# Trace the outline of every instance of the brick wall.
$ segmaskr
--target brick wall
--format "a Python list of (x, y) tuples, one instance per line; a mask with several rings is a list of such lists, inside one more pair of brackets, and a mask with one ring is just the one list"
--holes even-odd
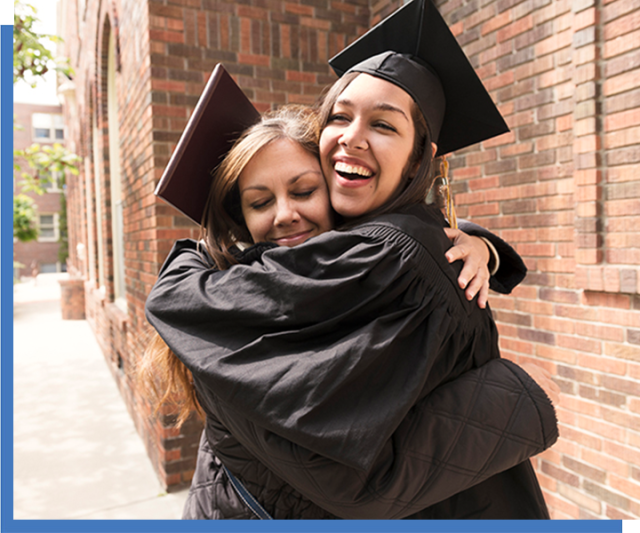
[(459, 214), (492, 229), (517, 247), (530, 271), (525, 282), (509, 297), (492, 296), (491, 303), (500, 327), (502, 354), (516, 362), (535, 361), (549, 369), (563, 389), (559, 409), (560, 442), (534, 460), (553, 518), (638, 518), (640, 514), (640, 327), (639, 251), (640, 179), (638, 175), (640, 122), (640, 38), (637, 29), (640, 7), (632, 1), (497, 0), (488, 2), (442, 1), (439, 6), (510, 125), (512, 132), (459, 153), (451, 159)]
[[(75, 102), (70, 100), (64, 111), (73, 123), (71, 136), (83, 161), (81, 174), (69, 184), (70, 268), (85, 277), (86, 316), (93, 329), (162, 482), (172, 489), (187, 485), (192, 475), (200, 429), (198, 421), (190, 420), (180, 432), (171, 427), (173, 416), (169, 411), (152, 416), (149, 405), (140, 397), (132, 371), (146, 344), (149, 328), (144, 317), (144, 302), (165, 256), (177, 238), (198, 236), (199, 230), (181, 215), (155, 197), (152, 193), (215, 64), (222, 61), (261, 111), (285, 103), (313, 103), (324, 86), (334, 81), (326, 60), (369, 26), (369, 8), (367, 0), (346, 3), (315, 0), (300, 2), (273, 1), (267, 8), (261, 0), (233, 3), (208, 0), (162, 1), (158, 0), (87, 3), (85, 11), (79, 14), (76, 0), (64, 0), (61, 11), (65, 38), (64, 53), (71, 57), (75, 70)], [(127, 313), (114, 303), (110, 193), (109, 142), (106, 73), (108, 35), (112, 28), (117, 36), (117, 76), (119, 149), (124, 205), (124, 239)], [(98, 248), (104, 251), (105, 282), (100, 286)], [(101, 206), (97, 206), (96, 173), (99, 177)], [(102, 230), (102, 241), (98, 241), (98, 224)], [(92, 116), (97, 128), (97, 136), (92, 129)]]
[[(453, 0), (436, 2), (509, 122), (511, 133), (458, 153), (451, 160), (459, 214), (490, 228), (515, 245), (531, 270), (524, 284), (509, 297), (493, 295), (491, 301), (499, 325), (503, 355), (516, 361), (534, 360), (550, 370), (562, 387), (561, 436), (557, 446), (533, 460), (554, 518), (640, 517), (640, 377), (640, 297), (638, 289), (638, 179), (633, 171), (640, 157), (637, 145), (640, 100), (637, 22), (640, 12), (633, 0), (591, 1), (541, 0)], [(71, 265), (85, 276), (86, 313), (161, 480), (174, 489), (190, 482), (200, 424), (192, 419), (180, 433), (171, 428), (172, 413), (165, 411), (154, 417), (140, 396), (130, 371), (145, 347), (148, 330), (142, 305), (175, 238), (197, 235), (197, 228), (151, 194), (215, 64), (222, 61), (260, 111), (288, 102), (311, 103), (333, 78), (325, 61), (373, 23), (388, 15), (400, 2), (310, 0), (230, 3), (214, 0), (159, 0), (88, 3), (84, 13), (77, 13), (75, 0), (64, 0), (65, 46), (76, 70), (76, 104), (68, 106), (67, 116), (75, 117), (73, 139), (84, 162), (80, 176), (69, 186), (73, 201)], [(125, 225), (126, 314), (114, 303), (109, 204), (109, 177), (105, 71), (107, 29), (117, 29), (119, 56), (117, 82)], [(97, 248), (105, 250), (106, 282), (100, 288)], [(102, 218), (97, 217), (96, 173), (102, 193)], [(97, 243), (97, 224), (102, 224), (103, 240)], [(91, 116), (96, 120), (98, 135), (92, 135)]]
[(49, 264), (56, 264), (58, 261), (58, 254), (59, 244), (56, 242), (42, 242), (33, 241), (26, 243), (14, 242), (14, 260), (25, 266), (16, 269), (16, 273), (17, 277), (25, 276), (29, 277), (33, 275), (33, 265), (35, 265), (39, 273), (42, 265)]
[[(357, 35), (364, 32), (369, 22), (368, 2), (364, 0), (346, 3), (323, 0), (311, 0), (288, 2), (274, 1), (267, 8), (264, 3), (256, 0), (232, 3), (209, 0), (171, 3), (150, 0), (149, 7), (152, 114), (154, 118), (154, 179), (143, 193), (148, 202), (154, 202), (151, 192), (162, 172), (213, 68), (218, 62), (222, 62), (258, 109), (264, 111), (285, 103), (313, 104), (321, 90), (335, 79), (326, 61)], [(187, 234), (188, 221), (164, 204), (155, 202), (156, 219), (148, 224), (149, 231), (157, 231), (150, 250), (157, 254), (149, 260), (143, 292), (147, 294), (158, 268), (177, 237)]]
[[(138, 252), (130, 272), (136, 279), (133, 289), (140, 316), (144, 300), (166, 255), (177, 238), (199, 236), (199, 230), (181, 215), (154, 197), (152, 193), (214, 66), (221, 61), (260, 111), (285, 103), (312, 104), (325, 86), (333, 81), (326, 60), (339, 51), (346, 42), (365, 30), (369, 21), (367, 1), (345, 4), (319, 0), (300, 2), (274, 2), (267, 8), (263, 2), (256, 0), (229, 3), (209, 0), (171, 3), (149, 0), (148, 45), (150, 65), (150, 112), (152, 137), (150, 169), (144, 180), (133, 180), (130, 192), (141, 209), (128, 218), (128, 232), (133, 242), (145, 241), (144, 253)], [(181, 470), (186, 480), (192, 468), (198, 440), (179, 434), (168, 426), (172, 418), (167, 414), (156, 421), (148, 435), (165, 435), (167, 444), (155, 447), (167, 483), (177, 482)], [(144, 327), (144, 318), (131, 328), (140, 332)], [(185, 430), (195, 432), (196, 424), (191, 422)]]

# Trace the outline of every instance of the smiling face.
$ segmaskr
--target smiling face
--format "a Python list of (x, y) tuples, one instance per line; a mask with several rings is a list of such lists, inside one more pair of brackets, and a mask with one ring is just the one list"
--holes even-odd
[(348, 219), (364, 215), (383, 205), (399, 192), (414, 144), (415, 129), (412, 117), (413, 101), (410, 95), (394, 84), (367, 74), (360, 74), (349, 84), (336, 100), (320, 139), (320, 156), (322, 168), (328, 184), (332, 205), (336, 212)]
[(254, 242), (273, 242), (282, 246), (294, 246), (300, 244), (310, 238), (332, 229), (332, 218), (328, 192), (317, 158), (293, 141), (282, 139), (271, 143), (260, 150), (245, 167), (238, 180), (243, 217)]

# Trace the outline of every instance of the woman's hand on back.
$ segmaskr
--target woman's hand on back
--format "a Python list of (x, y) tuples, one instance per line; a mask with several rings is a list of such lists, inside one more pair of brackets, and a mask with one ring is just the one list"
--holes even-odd
[(490, 275), (488, 265), (490, 254), (488, 247), (480, 237), (471, 236), (458, 229), (446, 228), (444, 230), (447, 236), (452, 242), (454, 246), (446, 252), (445, 256), (450, 263), (461, 260), (465, 263), (458, 279), (459, 286), (464, 289), (467, 299), (472, 300), (478, 294), (477, 304), (481, 308), (485, 308), (488, 300)]
[(544, 390), (554, 406), (556, 406), (560, 399), (560, 387), (552, 380), (551, 375), (547, 370), (540, 366), (532, 363), (524, 363), (519, 366), (527, 372), (532, 379)]

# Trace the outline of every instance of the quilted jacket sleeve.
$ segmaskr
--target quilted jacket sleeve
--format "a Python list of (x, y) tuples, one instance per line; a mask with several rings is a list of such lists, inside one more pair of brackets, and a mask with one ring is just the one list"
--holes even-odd
[(459, 229), (472, 236), (484, 237), (491, 242), (498, 253), (500, 262), (498, 270), (490, 279), (490, 288), (499, 293), (508, 294), (526, 277), (527, 269), (522, 259), (512, 246), (502, 239), (488, 230), (472, 222), (465, 220), (458, 220), (458, 225)]
[(494, 360), (480, 368), (466, 373), (454, 381), (441, 386), (413, 408), (385, 445), (368, 472), (357, 471), (302, 448), (240, 417), (229, 408), (219, 408), (216, 414), (246, 449), (290, 485), (319, 506), (342, 518), (359, 519), (367, 518), (388, 519), (405, 517), (456, 494), (522, 462), (552, 445), (558, 437), (554, 408), (546, 395), (520, 367), (506, 360)]

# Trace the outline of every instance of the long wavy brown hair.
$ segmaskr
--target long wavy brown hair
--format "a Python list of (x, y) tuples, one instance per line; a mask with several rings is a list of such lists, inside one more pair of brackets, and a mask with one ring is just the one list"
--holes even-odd
[[(234, 246), (239, 243), (252, 243), (251, 237), (243, 219), (237, 182), (243, 170), (257, 153), (271, 143), (285, 139), (297, 143), (314, 156), (318, 157), (318, 126), (315, 113), (307, 107), (290, 105), (264, 115), (259, 123), (249, 128), (236, 142), (214, 173), (201, 227), (203, 241), (207, 251), (214, 263), (213, 268), (223, 270), (238, 262), (233, 253)], [(144, 353), (137, 367), (137, 375), (142, 394), (155, 406), (155, 415), (164, 404), (177, 413), (176, 426), (180, 427), (194, 411), (203, 419), (203, 412), (198, 401), (191, 373), (156, 331), (152, 331)]]

